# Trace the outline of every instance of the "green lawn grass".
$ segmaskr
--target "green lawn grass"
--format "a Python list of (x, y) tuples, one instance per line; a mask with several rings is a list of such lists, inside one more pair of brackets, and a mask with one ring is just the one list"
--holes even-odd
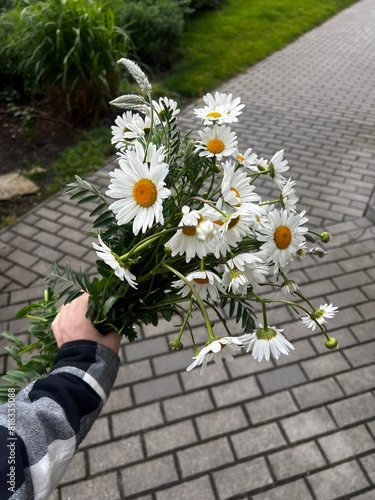
[(179, 52), (180, 63), (174, 68), (172, 74), (163, 83), (166, 89), (188, 97), (195, 97), (213, 89), (229, 78), (236, 75), (275, 51), (280, 49), (305, 32), (324, 21), (344, 8), (356, 2), (356, 0), (227, 0), (221, 9), (205, 13), (187, 23), (186, 30), (180, 45)]

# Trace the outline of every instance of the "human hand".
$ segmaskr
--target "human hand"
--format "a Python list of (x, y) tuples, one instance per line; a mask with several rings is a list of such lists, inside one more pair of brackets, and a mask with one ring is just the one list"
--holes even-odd
[(119, 335), (115, 331), (102, 336), (86, 316), (88, 308), (88, 303), (89, 295), (85, 293), (68, 304), (61, 307), (60, 311), (51, 326), (59, 348), (63, 343), (75, 340), (91, 340), (106, 346), (118, 355), (121, 340)]

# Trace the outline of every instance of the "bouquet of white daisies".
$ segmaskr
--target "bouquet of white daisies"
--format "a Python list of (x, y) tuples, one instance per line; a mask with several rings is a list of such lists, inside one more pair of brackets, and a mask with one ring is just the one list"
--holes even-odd
[[(184, 136), (178, 128), (179, 110), (175, 101), (164, 97), (156, 101), (152, 98), (150, 82), (138, 66), (130, 60), (120, 59), (140, 87), (140, 95), (123, 95), (111, 103), (124, 110), (112, 128), (112, 142), (118, 150), (118, 167), (111, 172), (107, 191), (103, 193), (79, 177), (65, 191), (80, 204), (93, 203), (93, 249), (98, 257), (97, 266), (98, 276), (90, 280), (85, 273), (73, 271), (68, 264), (63, 272), (55, 265), (48, 280), (54, 282), (41, 303), (23, 308), (19, 315), (33, 315), (31, 331), (38, 339), (31, 347), (19, 345), (8, 349), (19, 363), (19, 371), (32, 377), (46, 369), (51, 362), (55, 347), (49, 324), (57, 312), (56, 301), (62, 297), (68, 302), (86, 290), (90, 296), (89, 314), (95, 326), (104, 334), (113, 330), (133, 341), (136, 336), (136, 324), (157, 324), (160, 317), (168, 321), (180, 317), (175, 339), (169, 343), (173, 350), (183, 349), (182, 338), (186, 333), (193, 338), (193, 360), (187, 370), (200, 366), (202, 372), (210, 359), (232, 358), (232, 354), (244, 348), (260, 361), (288, 353), (293, 347), (279, 327), (268, 325), (267, 308), (271, 302), (281, 302), (291, 307), (301, 322), (313, 330), (318, 327), (326, 337), (326, 347), (335, 348), (338, 342), (327, 334), (324, 323), (338, 311), (332, 304), (315, 306), (300, 293), (297, 283), (288, 278), (289, 264), (309, 253), (325, 254), (321, 248), (307, 249), (306, 238), (310, 239), (305, 212), (298, 212), (294, 181), (285, 177), (289, 167), (282, 151), (276, 152), (270, 160), (259, 158), (251, 148), (240, 151), (233, 126), (238, 120), (244, 107), (240, 98), (218, 92), (203, 97), (204, 106), (194, 111), (201, 129)], [(207, 343), (200, 351), (195, 342), (190, 320), (195, 309), (201, 314), (207, 330)], [(256, 185), (266, 175), (273, 180), (276, 193), (274, 201), (263, 201), (256, 191)], [(234, 316), (243, 331), (243, 335), (232, 337), (225, 320)], [(24, 364), (20, 359), (21, 350), (29, 352), (35, 348), (39, 353)], [(255, 323), (253, 303), (258, 303), (262, 318), (261, 323)], [(285, 297), (269, 299), (271, 289), (283, 292)], [(326, 244), (330, 237), (328, 232), (313, 235)], [(15, 383), (11, 373), (6, 379)], [(12, 341), (12, 336), (8, 331), (7, 338)]]

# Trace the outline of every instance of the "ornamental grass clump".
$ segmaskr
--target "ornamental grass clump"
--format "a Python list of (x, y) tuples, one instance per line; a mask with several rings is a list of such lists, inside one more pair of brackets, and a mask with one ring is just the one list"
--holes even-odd
[[(306, 211), (298, 212), (295, 182), (286, 177), (289, 167), (281, 149), (268, 160), (260, 157), (250, 148), (240, 149), (234, 127), (244, 109), (240, 98), (218, 92), (204, 96), (204, 107), (195, 110), (199, 130), (183, 137), (178, 127), (179, 110), (176, 102), (165, 97), (156, 101), (152, 98), (150, 82), (137, 65), (126, 59), (120, 59), (140, 87), (140, 94), (120, 96), (111, 103), (124, 110), (112, 127), (112, 142), (118, 150), (118, 166), (109, 174), (108, 187), (104, 193), (79, 177), (67, 187), (66, 193), (80, 205), (95, 204), (90, 214), (93, 219), (93, 251), (97, 256), (97, 276), (93, 278), (82, 272), (73, 271), (68, 264), (63, 271), (56, 264), (47, 280), (51, 284), (42, 302), (24, 307), (18, 315), (31, 317), (30, 332), (38, 339), (28, 347), (8, 332), (3, 335), (15, 344), (5, 349), (18, 361), (19, 370), (8, 372), (4, 379), (13, 384), (29, 380), (47, 372), (57, 349), (50, 326), (58, 309), (55, 302), (62, 299), (67, 303), (86, 291), (90, 296), (88, 313), (97, 329), (104, 334), (114, 330), (131, 341), (136, 339), (136, 325), (158, 324), (159, 319), (179, 319), (175, 339), (169, 343), (172, 350), (182, 350), (184, 335), (191, 335), (193, 344), (192, 361), (187, 370), (200, 366), (203, 374), (209, 360), (229, 360), (241, 350), (248, 350), (257, 361), (288, 355), (294, 348), (284, 335), (281, 325), (270, 326), (268, 305), (276, 302), (290, 307), (302, 328), (319, 329), (326, 338), (326, 346), (333, 349), (338, 343), (326, 333), (326, 323), (338, 310), (331, 304), (316, 306), (302, 295), (296, 282), (288, 278), (290, 266), (317, 248), (308, 249), (306, 237), (315, 241), (317, 235), (308, 229)], [(203, 317), (208, 341), (201, 349), (196, 345), (191, 320), (194, 310)], [(255, 189), (265, 176), (274, 180), (275, 200), (263, 200)], [(233, 336), (226, 322), (233, 316), (242, 331), (240, 336)], [(255, 324), (253, 304), (259, 304), (262, 323)], [(32, 356), (26, 362), (21, 359), (24, 353)], [(275, 298), (270, 298), (270, 291), (276, 291)], [(320, 241), (328, 241), (326, 232)]]
[(108, 100), (114, 93), (118, 86), (120, 75), (117, 59), (129, 47), (129, 40), (125, 32), (117, 26), (114, 13), (102, 0), (48, 0), (32, 2), (21, 11), (11, 31), (5, 39), (0, 52), (1, 59), (8, 61), (9, 71), (22, 78), (26, 93), (39, 99), (46, 98), (49, 106), (54, 112), (70, 119), (75, 123), (86, 124), (101, 117), (105, 108), (108, 112)]

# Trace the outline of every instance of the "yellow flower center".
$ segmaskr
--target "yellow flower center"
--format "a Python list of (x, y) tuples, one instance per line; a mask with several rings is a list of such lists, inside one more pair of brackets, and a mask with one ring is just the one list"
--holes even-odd
[(278, 226), (274, 234), (274, 240), (277, 247), (277, 248), (282, 249), (286, 249), (290, 244), (292, 240), (292, 234), (288, 226)]
[(194, 236), (196, 235), (196, 231), (198, 224), (199, 224), (203, 221), (203, 217), (199, 214), (199, 218), (198, 221), (197, 226), (184, 226), (182, 230), (182, 233), (188, 236)]
[(211, 139), (207, 144), (207, 150), (214, 154), (220, 154), (225, 149), (225, 145), (223, 141), (219, 139)]
[(143, 207), (149, 207), (154, 204), (157, 198), (157, 190), (155, 184), (149, 179), (143, 178), (136, 182), (133, 189), (133, 196), (137, 204)]
[(241, 198), (240, 194), (236, 188), (232, 186), (230, 187), (230, 191), (234, 192), (236, 197)]
[(192, 280), (198, 284), (205, 284), (209, 283), (209, 280), (207, 276), (204, 278), (192, 278), (194, 279)]
[(238, 216), (236, 217), (231, 219), (228, 225), (228, 228), (231, 229), (237, 225), (237, 224), (240, 220), (240, 216)]
[(243, 155), (240, 154), (236, 155), (236, 159), (241, 162), (245, 161), (245, 159), (246, 159)]
[(223, 115), (222, 114), (218, 112), (214, 111), (209, 113), (205, 116), (208, 118), (215, 118), (213, 119), (219, 118)]
[(194, 236), (196, 233), (196, 226), (184, 226), (183, 230), (182, 228), (182, 233), (188, 236)]

